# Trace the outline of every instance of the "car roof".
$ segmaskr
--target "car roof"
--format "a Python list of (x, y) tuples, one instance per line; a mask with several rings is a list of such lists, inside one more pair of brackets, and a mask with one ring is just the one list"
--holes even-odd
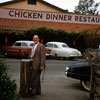
[(25, 40), (19, 40), (17, 41), (13, 44), (18, 43), (27, 43), (28, 45), (28, 47), (31, 43), (35, 43), (33, 41)]
[(33, 43), (31, 42), (35, 43), (33, 41), (25, 40), (19, 40), (15, 42), (22, 42)]
[(66, 44), (63, 42), (48, 42), (47, 45), (48, 43), (59, 44)]

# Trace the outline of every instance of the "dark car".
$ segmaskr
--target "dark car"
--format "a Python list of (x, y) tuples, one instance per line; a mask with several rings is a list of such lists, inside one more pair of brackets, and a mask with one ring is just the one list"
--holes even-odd
[(90, 76), (91, 68), (88, 62), (89, 61), (83, 60), (79, 61), (77, 61), (68, 67), (66, 67), (65, 72), (66, 76), (69, 77), (80, 80), (81, 85), (85, 90), (89, 91), (90, 89)]

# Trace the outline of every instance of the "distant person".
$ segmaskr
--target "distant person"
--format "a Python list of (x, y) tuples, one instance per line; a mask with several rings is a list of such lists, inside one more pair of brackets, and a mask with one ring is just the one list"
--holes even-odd
[(33, 38), (33, 40), (35, 44), (32, 49), (29, 55), (29, 59), (30, 57), (33, 61), (32, 62), (32, 74), (31, 79), (32, 77), (32, 84), (31, 82), (32, 86), (32, 93), (33, 97), (35, 95), (41, 95), (41, 84), (40, 79), (41, 71), (45, 69), (45, 58), (46, 58), (45, 54), (46, 54), (45, 50), (45, 46), (43, 44), (39, 43), (39, 36), (38, 35), (34, 35)]

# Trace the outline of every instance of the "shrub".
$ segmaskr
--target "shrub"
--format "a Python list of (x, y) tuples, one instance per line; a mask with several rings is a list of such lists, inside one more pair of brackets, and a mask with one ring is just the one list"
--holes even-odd
[(16, 85), (17, 86), (15, 82), (15, 80), (11, 80), (10, 77), (10, 75), (9, 77), (7, 73), (8, 67), (9, 66), (5, 64), (3, 59), (0, 59), (0, 100), (16, 100), (16, 87), (17, 89)]

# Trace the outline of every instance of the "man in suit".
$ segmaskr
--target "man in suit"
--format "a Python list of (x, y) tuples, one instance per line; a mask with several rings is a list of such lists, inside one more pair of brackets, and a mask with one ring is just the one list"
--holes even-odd
[(30, 53), (29, 58), (31, 58), (33, 60), (32, 63), (32, 77), (31, 75), (32, 83), (32, 95), (41, 95), (41, 84), (40, 79), (41, 71), (45, 69), (45, 57), (46, 59), (45, 52), (46, 54), (45, 50), (45, 46), (43, 44), (39, 43), (39, 36), (38, 35), (34, 35), (33, 38), (33, 40), (35, 44), (32, 49)]

